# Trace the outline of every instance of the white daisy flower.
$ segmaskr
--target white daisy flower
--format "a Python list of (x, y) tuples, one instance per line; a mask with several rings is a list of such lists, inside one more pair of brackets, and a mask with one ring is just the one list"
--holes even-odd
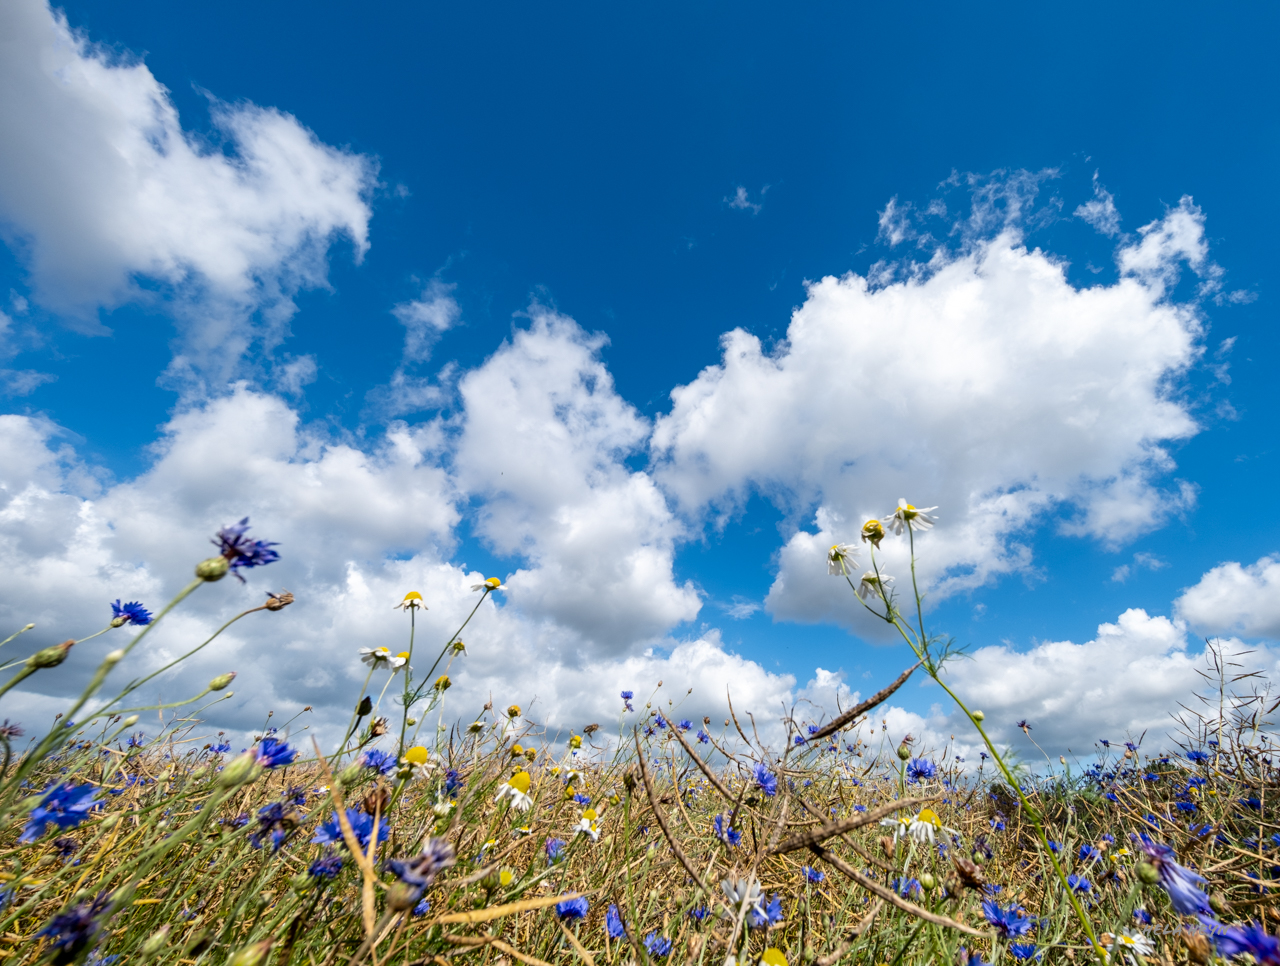
[(748, 910), (754, 909), (764, 916), (763, 905), (764, 898), (760, 882), (756, 879), (739, 878), (732, 875), (720, 882), (721, 889), (728, 899), (732, 912), (723, 909), (720, 916), (731, 919), (735, 918), (744, 900), (748, 903)]
[(838, 544), (832, 546), (828, 552), (828, 575), (844, 576), (849, 574), (859, 549), (853, 544)]
[(420, 779), (429, 777), (439, 766), (432, 760), (429, 750), (422, 746), (415, 746), (406, 750), (404, 755), (400, 760), (400, 777)]
[(961, 836), (959, 831), (942, 825), (939, 816), (931, 809), (926, 807), (916, 816), (881, 820), (880, 825), (894, 828), (894, 842), (905, 835), (920, 843), (927, 842), (931, 845), (935, 843), (936, 834), (939, 830), (953, 836)]
[(888, 590), (888, 585), (895, 579), (891, 576), (885, 575), (878, 575), (873, 571), (867, 571), (862, 576), (856, 591), (859, 598), (865, 601), (870, 598), (880, 599), (882, 587), (887, 596)]
[(936, 519), (930, 515), (937, 507), (918, 508), (908, 503), (900, 497), (897, 510), (892, 514), (884, 518), (882, 522), (891, 529), (894, 534), (900, 535), (908, 524), (914, 531), (924, 531), (930, 529), (935, 524)]
[(1136, 962), (1136, 956), (1151, 956), (1154, 952), (1154, 944), (1140, 931), (1133, 930), (1118, 934), (1104, 934), (1101, 939), (1103, 945), (1123, 954), (1131, 961)]
[(531, 778), (528, 772), (522, 770), (517, 772), (501, 785), (494, 799), (495, 803), (510, 798), (512, 807), (519, 811), (527, 811), (533, 806), (533, 800), (528, 793), (531, 783)]
[(598, 841), (600, 834), (597, 823), (597, 814), (594, 809), (588, 808), (582, 812), (579, 822), (571, 828), (575, 834), (586, 834), (590, 836), (593, 842)]
[(359, 649), (362, 662), (372, 667), (384, 667), (390, 665), (393, 656), (387, 647), (372, 648), (362, 648)]
[(401, 609), (407, 611), (417, 609), (427, 609), (421, 594), (416, 591), (410, 591), (399, 604), (394, 605), (393, 609)]
[(492, 577), (471, 586), (471, 591), (482, 591), (486, 589), (493, 591), (504, 589), (500, 578)]

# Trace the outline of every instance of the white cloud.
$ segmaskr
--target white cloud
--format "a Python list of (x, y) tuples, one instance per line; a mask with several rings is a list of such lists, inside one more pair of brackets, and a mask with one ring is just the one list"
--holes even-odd
[[(1061, 265), (1039, 250), (1026, 250), (1010, 229), (958, 256), (936, 253), (928, 272), (879, 289), (855, 274), (812, 282), (805, 303), (794, 312), (785, 342), (767, 355), (756, 336), (737, 328), (723, 337), (723, 359), (672, 393), (672, 411), (658, 419), (653, 436), (656, 477), (687, 513), (732, 513), (755, 491), (794, 513), (817, 503), (816, 534), (799, 530), (781, 551), (779, 575), (766, 604), (775, 617), (859, 621), (844, 583), (825, 578), (825, 546), (851, 539), (866, 518), (885, 514), (902, 495), (921, 505), (939, 504), (945, 524), (919, 540), (926, 581), (937, 594), (975, 586), (1001, 573), (1027, 570), (1033, 560), (1019, 535), (1050, 510), (1070, 509), (1063, 531), (1118, 545), (1194, 502), (1194, 487), (1161, 482), (1175, 467), (1163, 444), (1193, 435), (1199, 427), (1169, 384), (1200, 357), (1201, 324), (1194, 307), (1167, 301), (1165, 283), (1178, 258), (1203, 260), (1202, 217), (1189, 203), (1169, 213), (1169, 225), (1149, 226), (1136, 250), (1120, 250), (1125, 273), (1114, 285), (1079, 289), (1067, 281)], [(887, 564), (896, 575), (905, 564), (902, 548), (885, 543)], [(1024, 211), (1031, 205), (1023, 190), (1008, 189), (1004, 202)], [(968, 220), (989, 224), (998, 215), (984, 214)]]
[(1094, 197), (1089, 201), (1078, 206), (1074, 212), (1075, 216), (1082, 219), (1100, 233), (1109, 237), (1117, 236), (1120, 232), (1120, 217), (1112, 194), (1105, 189), (1098, 180), (1098, 172), (1093, 174), (1093, 185)]
[(441, 406), (448, 401), (448, 379), (452, 370), (446, 370), (444, 379), (433, 382), (429, 377), (415, 375), (416, 368), (429, 361), (433, 349), (441, 334), (458, 324), (461, 318), (461, 309), (453, 295), (456, 285), (433, 278), (425, 287), (421, 298), (394, 305), (392, 313), (406, 329), (401, 362), (396, 368), (389, 383), (371, 390), (367, 398), (369, 414), (384, 418), (408, 415)]
[(1261, 558), (1253, 564), (1244, 566), (1237, 562), (1226, 562), (1215, 567), (1203, 575), (1198, 583), (1184, 591), (1175, 604), (1175, 611), (1183, 619), (1203, 632), (1210, 634), (1238, 634), (1250, 637), (1280, 638), (1280, 556), (1272, 554)]
[(738, 185), (732, 198), (726, 197), (722, 199), (729, 207), (738, 210), (746, 210), (751, 212), (753, 216), (759, 213), (763, 206), (762, 203), (752, 202), (745, 186)]
[(289, 114), (251, 104), (212, 103), (212, 119), (221, 144), (210, 144), (183, 130), (169, 93), (142, 63), (94, 46), (42, 0), (13, 0), (0, 6), (0, 198), (0, 220), (29, 268), (36, 297), (47, 307), (80, 319), (87, 331), (99, 330), (95, 310), (142, 298), (157, 285), (181, 321), (185, 338), (170, 369), (170, 379), (191, 390), (207, 383), (219, 390), (251, 344), (268, 354), (287, 333), (296, 290), (325, 284), (327, 249), (335, 236), (347, 235), (359, 256), (368, 247), (369, 195), (376, 168), (370, 159), (325, 145)]
[(501, 555), (523, 554), (532, 564), (512, 576), (511, 600), (530, 613), (553, 619), (603, 647), (615, 647), (662, 634), (679, 622), (695, 618), (701, 602), (691, 583), (678, 584), (673, 573), (674, 545), (685, 533), (649, 474), (629, 469), (624, 460), (645, 445), (650, 425), (616, 393), (609, 373), (598, 358), (605, 337), (585, 333), (571, 320), (535, 304), (530, 327), (521, 330), (483, 365), (460, 379), (459, 392), (466, 409), (454, 463), (459, 486), (484, 501), (477, 529)]

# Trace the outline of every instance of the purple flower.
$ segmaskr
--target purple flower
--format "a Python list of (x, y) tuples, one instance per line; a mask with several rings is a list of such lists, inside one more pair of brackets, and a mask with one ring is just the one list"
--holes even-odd
[(282, 803), (277, 802), (262, 808), (258, 813), (258, 828), (248, 837), (252, 848), (259, 849), (263, 847), (263, 837), (270, 835), (273, 852), (278, 851), (290, 835), (293, 827), (293, 816), (287, 814)]
[(918, 896), (923, 894), (923, 889), (919, 881), (914, 878), (900, 878), (893, 879), (891, 886), (896, 893), (903, 897)]
[(104, 924), (104, 914), (110, 904), (109, 892), (103, 890), (92, 900), (83, 902), (56, 916), (37, 935), (51, 938), (53, 947), (56, 951), (52, 962), (58, 966), (64, 966), (75, 961), (79, 955), (97, 936)]
[(312, 862), (307, 873), (313, 878), (321, 880), (336, 878), (343, 866), (343, 860), (339, 855), (332, 854)]
[(647, 951), (651, 956), (660, 957), (666, 957), (670, 952), (673, 944), (671, 939), (661, 936), (655, 932), (651, 932), (645, 936), (643, 941)]
[[(359, 845), (363, 849), (367, 849), (373, 829), (374, 817), (358, 808), (352, 807), (346, 809), (346, 816)], [(315, 836), (311, 841), (316, 844), (346, 845), (336, 811), (331, 819), (317, 827)], [(384, 842), (390, 834), (389, 824), (383, 819), (379, 819), (377, 842)]]
[(429, 913), (431, 906), (430, 901), (423, 897), (414, 907), (412, 911), (412, 917), (419, 917)]
[(623, 937), (625, 934), (625, 928), (616, 904), (610, 904), (606, 914), (606, 927), (610, 937), (616, 939)]
[(545, 851), (547, 856), (548, 864), (553, 864), (559, 861), (563, 857), (566, 845), (565, 841), (557, 838), (547, 839), (545, 846)]
[(1103, 745), (1104, 748), (1109, 748), (1111, 744), (1109, 740), (1103, 739), (1099, 739), (1099, 743)]
[(783, 919), (780, 896), (775, 893), (771, 900), (766, 904), (751, 907), (748, 912), (748, 918), (752, 928), (761, 928), (774, 925)]
[(1125, 745), (1128, 750), (1135, 753), (1138, 751), (1138, 746), (1133, 743), (1129, 741), (1125, 741)]
[(1039, 958), (1037, 953), (1035, 944), (1031, 943), (1023, 943), (1021, 944), (1011, 944), (1008, 948), (1009, 953), (1016, 959), (1023, 960), (1035, 958)]
[(67, 783), (49, 789), (44, 797), (32, 811), (18, 841), (22, 843), (33, 842), (42, 835), (50, 824), (64, 829), (77, 827), (97, 805), (98, 789), (91, 785), (77, 786)]
[(817, 884), (825, 881), (825, 873), (808, 866), (804, 866), (803, 871), (806, 878), (809, 883)]
[(725, 817), (722, 813), (715, 816), (714, 823), (714, 832), (717, 838), (731, 846), (737, 846), (741, 839), (741, 833), (731, 827), (725, 830)]
[(1193, 762), (1201, 762), (1210, 760), (1211, 756), (1207, 753), (1200, 750), (1191, 750), (1186, 753), (1186, 758)]
[(1093, 860), (1100, 858), (1100, 852), (1093, 846), (1089, 844), (1082, 844), (1078, 853), (1078, 860), (1083, 862)]
[(698, 742), (704, 744), (709, 742), (710, 738), (709, 734), (704, 729), (699, 729), (696, 735)]
[(909, 762), (906, 773), (909, 783), (914, 784), (919, 781), (931, 779), (935, 777), (937, 769), (934, 763), (926, 759), (914, 758)]
[(1233, 926), (1224, 928), (1215, 922), (1204, 922), (1220, 953), (1226, 960), (1248, 952), (1260, 966), (1280, 966), (1280, 940), (1266, 933), (1258, 923), (1254, 922), (1244, 926)]
[(693, 725), (691, 721), (686, 719), (682, 719), (678, 724), (679, 729), (686, 732), (692, 729)]
[(359, 761), (365, 768), (377, 770), (384, 775), (388, 775), (395, 771), (398, 763), (395, 755), (379, 749), (371, 749), (364, 752)]
[(559, 902), (555, 907), (557, 915), (563, 920), (570, 919), (584, 919), (589, 910), (589, 902), (584, 896)]
[[(122, 626), (128, 624), (139, 626), (144, 626), (152, 622), (152, 616), (140, 602), (131, 602), (122, 604), (118, 598), (112, 605), (113, 617), (112, 622), (114, 626)], [(115, 621), (121, 621), (117, 625)]]
[(757, 763), (754, 770), (754, 779), (755, 785), (761, 789), (768, 796), (772, 796), (776, 795), (777, 789), (777, 779), (763, 763)]
[(577, 792), (573, 797), (573, 799), (578, 805), (589, 806), (591, 802), (590, 797)]
[(668, 723), (661, 714), (657, 714), (656, 713), (654, 723), (658, 729), (665, 729)]
[(630, 702), (634, 696), (633, 692), (628, 690), (629, 691), (622, 691), (621, 696), (624, 701), (626, 711), (632, 711), (634, 710)]
[(1142, 832), (1140, 838), (1148, 862), (1157, 869), (1159, 877), (1159, 883), (1169, 895), (1172, 904), (1179, 913), (1185, 915), (1200, 915), (1212, 917), (1213, 913), (1208, 903), (1208, 898), (1200, 888), (1207, 880), (1176, 862), (1174, 849), (1167, 845), (1155, 842)]
[(219, 530), (213, 543), (219, 547), (221, 555), (230, 562), (230, 571), (244, 583), (244, 579), (239, 570), (265, 565), (279, 560), (279, 554), (270, 548), (279, 544), (260, 540), (251, 540), (245, 535), (249, 527), (249, 517), (245, 517), (238, 524), (226, 526)]
[(430, 837), (421, 854), (413, 859), (394, 859), (385, 863), (385, 867), (415, 891), (413, 898), (415, 902), (421, 898), (422, 894), (440, 872), (454, 865), (455, 861), (454, 849), (446, 839)]
[(1068, 876), (1068, 885), (1072, 891), (1080, 893), (1087, 893), (1091, 891), (1091, 885), (1089, 881), (1082, 876), (1072, 874)]
[(984, 916), (995, 928), (1002, 938), (1007, 939), (1019, 938), (1027, 934), (1035, 925), (1035, 920), (1022, 915), (1023, 909), (1015, 904), (1003, 908), (991, 898), (982, 901), (982, 909)]
[(270, 737), (264, 737), (259, 744), (255, 752), (257, 763), (265, 768), (270, 769), (283, 765), (288, 765), (293, 763), (297, 756), (298, 752), (286, 743)]

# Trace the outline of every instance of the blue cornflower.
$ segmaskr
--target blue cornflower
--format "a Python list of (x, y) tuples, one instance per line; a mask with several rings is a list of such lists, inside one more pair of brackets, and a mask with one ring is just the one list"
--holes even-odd
[(1023, 960), (1035, 958), (1039, 958), (1035, 944), (1031, 943), (1024, 943), (1018, 944), (1011, 944), (1008, 948), (1009, 953), (1016, 959)]
[(671, 939), (662, 936), (655, 932), (651, 932), (645, 936), (643, 941), (647, 951), (651, 956), (660, 957), (666, 957), (670, 952), (673, 944)]
[(1078, 853), (1078, 861), (1089, 861), (1099, 859), (1101, 854), (1094, 846), (1088, 844), (1082, 844)]
[(1207, 753), (1198, 749), (1194, 749), (1187, 752), (1185, 757), (1190, 761), (1195, 762), (1201, 762), (1210, 760), (1211, 756)]
[(139, 732), (130, 736), (125, 747), (132, 749), (140, 749), (144, 747), (146, 743), (146, 736), (144, 732)]
[(1120, 798), (1113, 792), (1109, 791), (1105, 794), (1105, 798), (1113, 802), (1118, 803)]
[(565, 841), (557, 838), (547, 839), (545, 846), (545, 850), (549, 864), (553, 864), (559, 861), (563, 856), (566, 845)]
[(706, 918), (710, 911), (708, 907), (704, 905), (705, 906), (697, 906), (689, 911), (689, 915), (697, 921), (701, 921)]
[(1160, 819), (1153, 814), (1149, 813), (1144, 816), (1144, 821), (1154, 829), (1160, 829)]
[(907, 769), (907, 776), (909, 783), (914, 784), (921, 780), (927, 780), (935, 777), (937, 769), (935, 763), (926, 759), (914, 758), (909, 763)]
[(278, 851), (291, 833), (293, 816), (289, 816), (290, 824), (286, 826), (287, 813), (283, 804), (279, 802), (261, 808), (258, 813), (258, 827), (249, 837), (250, 845), (256, 849), (262, 848), (264, 836), (270, 835), (273, 852)]
[(810, 724), (807, 729), (809, 736), (816, 735), (819, 730), (820, 730), (818, 726)]
[(220, 742), (220, 743), (212, 745), (207, 750), (213, 755), (225, 754), (231, 750), (231, 744), (224, 742)]
[(584, 919), (589, 910), (589, 902), (584, 896), (559, 902), (555, 907), (557, 915), (563, 920), (568, 919)]
[(1143, 780), (1150, 782), (1158, 782), (1161, 780), (1161, 776), (1157, 773), (1148, 773), (1143, 776)]
[(725, 842), (731, 846), (737, 846), (741, 839), (741, 833), (735, 829), (731, 827), (726, 830), (725, 825), (725, 817), (722, 812), (716, 816), (714, 820), (714, 832), (717, 838)]
[(894, 879), (891, 885), (892, 889), (901, 896), (908, 897), (914, 895), (918, 896), (923, 894), (923, 889), (919, 881), (914, 878), (903, 878), (899, 877)]
[(450, 797), (456, 797), (457, 791), (463, 784), (462, 776), (454, 769), (449, 769), (446, 771), (445, 790), (446, 794)]
[(1193, 812), (1197, 810), (1197, 806), (1193, 803), (1189, 801), (1179, 801), (1175, 803), (1175, 807), (1179, 810), (1189, 812)]
[(1175, 861), (1175, 852), (1170, 846), (1155, 842), (1142, 832), (1140, 839), (1148, 862), (1156, 868), (1159, 875), (1159, 884), (1166, 890), (1175, 909), (1182, 915), (1202, 915), (1212, 917), (1213, 913), (1208, 903), (1208, 898), (1199, 887), (1208, 881)]
[(1080, 893), (1087, 893), (1091, 891), (1091, 884), (1087, 879), (1082, 876), (1072, 874), (1068, 876), (1068, 885), (1072, 891)]
[(959, 961), (966, 966), (991, 966), (982, 957), (980, 952), (967, 950), (962, 947), (960, 951), (960, 957)]
[(780, 896), (775, 893), (771, 900), (766, 904), (761, 903), (749, 909), (748, 916), (752, 928), (761, 928), (779, 923), (783, 917)]
[(626, 711), (632, 711), (634, 710), (630, 702), (634, 696), (633, 691), (621, 691), (621, 697), (624, 701)]
[(798, 735), (794, 737), (794, 744), (798, 746), (804, 744), (806, 739), (803, 737)]
[(654, 723), (658, 729), (665, 729), (668, 723), (660, 713), (655, 715)]
[(331, 880), (337, 877), (343, 866), (343, 860), (338, 854), (331, 854), (323, 858), (315, 860), (309, 867), (308, 874), (313, 878), (322, 880), (327, 879)]
[(984, 762), (989, 759), (990, 756), (984, 751), (980, 751), (980, 759)]
[(259, 744), (255, 752), (257, 763), (263, 767), (269, 769), (284, 765), (292, 764), (297, 756), (298, 752), (286, 743), (271, 737), (264, 737)]
[(395, 755), (379, 749), (369, 749), (362, 754), (360, 762), (365, 768), (379, 771), (382, 775), (388, 775), (396, 770), (398, 763)]
[(825, 874), (820, 871), (806, 865), (803, 869), (804, 874), (808, 882), (815, 884), (822, 883), (825, 879)]
[(245, 535), (249, 527), (249, 517), (245, 517), (238, 524), (225, 526), (219, 530), (213, 543), (220, 548), (220, 554), (229, 561), (231, 572), (244, 583), (240, 570), (265, 565), (279, 560), (279, 554), (270, 548), (279, 544), (260, 540), (251, 540)]
[[(363, 849), (367, 849), (369, 838), (373, 831), (374, 816), (355, 807), (348, 807), (346, 811), (346, 816), (359, 845)], [(317, 827), (315, 836), (311, 841), (316, 844), (342, 844), (345, 848), (345, 842), (336, 812), (331, 819)], [(383, 818), (379, 818), (377, 842), (384, 842), (390, 835), (389, 823)]]
[(1246, 805), (1246, 806), (1255, 811), (1260, 811), (1261, 807), (1260, 799), (1253, 797), (1243, 798), (1238, 800), (1240, 804)]
[(860, 804), (856, 804), (852, 806), (853, 810), (859, 812), (864, 812), (867, 810), (865, 805)]
[(699, 729), (696, 736), (699, 743), (703, 743), (704, 744), (709, 742), (710, 738), (709, 734), (704, 729)]
[(412, 898), (417, 901), (441, 871), (454, 865), (455, 857), (453, 846), (446, 839), (433, 837), (428, 839), (420, 855), (410, 859), (394, 859), (385, 863), (385, 868), (413, 890)]
[(1249, 953), (1259, 965), (1270, 966), (1280, 963), (1280, 940), (1266, 933), (1257, 922), (1242, 926), (1222, 927), (1215, 923), (1205, 922), (1221, 956), (1230, 959), (1243, 953)]
[(412, 911), (412, 917), (419, 917), (425, 915), (430, 911), (431, 905), (430, 901), (424, 897), (415, 905)]
[(117, 627), (126, 624), (130, 624), (138, 626), (144, 626), (152, 622), (152, 616), (142, 604), (136, 601), (122, 604), (118, 598), (111, 606), (113, 613), (112, 625)]
[(65, 964), (74, 962), (82, 951), (94, 941), (104, 925), (103, 915), (110, 904), (110, 892), (102, 891), (94, 899), (83, 902), (56, 916), (35, 935), (50, 937), (52, 947), (57, 950), (53, 963)]
[(1004, 821), (993, 818), (989, 820), (990, 827), (996, 831), (1004, 831), (1006, 827)]
[(625, 928), (616, 904), (609, 904), (606, 915), (606, 928), (609, 936), (614, 939), (622, 938), (625, 934)]
[(591, 804), (591, 798), (580, 793), (576, 793), (573, 798), (576, 804), (586, 806)]
[(1138, 920), (1140, 924), (1146, 925), (1150, 925), (1152, 921), (1152, 918), (1146, 910), (1141, 908), (1135, 908), (1133, 911), (1134, 918)]
[(31, 812), (18, 842), (31, 843), (43, 834), (50, 823), (64, 829), (77, 827), (97, 805), (98, 788), (90, 785), (76, 786), (69, 782), (49, 789), (43, 798)]
[(1131, 742), (1126, 740), (1125, 745), (1128, 750), (1135, 753), (1138, 751), (1138, 746)]
[(1050, 849), (1055, 853), (1060, 853), (1062, 850), (1062, 844), (1052, 840), (1049, 840), (1048, 843)]
[(1023, 909), (1015, 904), (1003, 908), (991, 898), (982, 901), (983, 915), (995, 928), (1003, 939), (1014, 939), (1026, 935), (1036, 924), (1034, 919), (1022, 915)]
[(678, 724), (679, 730), (686, 732), (692, 729), (693, 725), (691, 721), (687, 719), (682, 719)]
[(1109, 748), (1111, 743), (1109, 740), (1103, 739), (1099, 739), (1099, 743), (1105, 748)]
[(777, 789), (777, 777), (762, 763), (757, 763), (754, 770), (754, 780), (757, 787), (764, 791), (767, 796), (772, 796), (776, 795)]

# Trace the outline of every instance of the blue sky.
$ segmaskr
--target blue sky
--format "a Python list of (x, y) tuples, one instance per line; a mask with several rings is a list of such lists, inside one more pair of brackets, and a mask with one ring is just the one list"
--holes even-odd
[[(835, 486), (756, 467), (713, 493), (692, 483), (700, 457), (660, 450), (647, 435), (673, 413), (672, 391), (721, 361), (723, 334), (740, 327), (783, 355), (792, 312), (809, 298), (805, 282), (851, 273), (904, 284), (906, 262), (967, 258), (987, 244), (1042, 252), (1074, 289), (1120, 292), (1129, 278), (1160, 288), (1150, 305), (1180, 312), (1195, 335), (1171, 356), (1144, 354), (1142, 330), (1120, 340), (1134, 355), (1112, 360), (1101, 336), (1071, 357), (1063, 395), (1157, 366), (1144, 402), (1173, 404), (1195, 431), (1155, 433), (1144, 423), (1112, 452), (1111, 473), (1137, 464), (1152, 510), (1138, 525), (1081, 524), (1100, 481), (1039, 506), (1000, 536), (987, 577), (937, 596), (936, 625), (974, 647), (1088, 641), (1130, 607), (1172, 617), (1186, 588), (1204, 589), (1180, 611), (1187, 636), (1233, 632), (1254, 643), (1275, 637), (1280, 616), (1258, 612), (1257, 595), (1274, 589), (1262, 558), (1280, 549), (1266, 505), (1276, 475), (1272, 227), (1277, 222), (1275, 78), (1268, 47), (1277, 15), (1259, 8), (1129, 3), (1048, 10), (1004, 3), (966, 12), (948, 5), (654, 6), (620, 12), (593, 5), (478, 5), (190, 4), (73, 2), (59, 8), (86, 43), (77, 62), (96, 64), (94, 117), (115, 118), (164, 94), (102, 80), (141, 64), (165, 90), (193, 156), (244, 162), (246, 141), (218, 119), (274, 108), (297, 120), (280, 158), (323, 157), (359, 185), (344, 194), (330, 185), (261, 194), (281, 215), (259, 224), (239, 200), (219, 209), (218, 229), (173, 241), (204, 215), (178, 205), (129, 238), (144, 255), (120, 257), (115, 282), (75, 282), (74, 255), (57, 251), (85, 205), (55, 210), (63, 170), (91, 200), (117, 190), (93, 181), (94, 155), (23, 107), (54, 74), (6, 74), (6, 163), (24, 172), (1, 202), (0, 290), (10, 290), (10, 389), (4, 411), (30, 420), (50, 452), (67, 445), (55, 490), (104, 507), (142, 490), (163, 504), (161, 428), (177, 415), (210, 412), (236, 381), (295, 412), (310, 440), (285, 460), (302, 465), (328, 443), (377, 453), (392, 425), (443, 435), (425, 448), (450, 482), (437, 493), (458, 517), (418, 537), (369, 542), (359, 560), (439, 564), (507, 575), (521, 568), (580, 574), (549, 549), (558, 539), (527, 520), (546, 506), (522, 503), (520, 535), (494, 536), (504, 504), (470, 452), (503, 444), (495, 437), (464, 444), (486, 361), (545, 308), (608, 340), (593, 350), (625, 410), (594, 458), (646, 476), (668, 508), (639, 541), (671, 562), (670, 596), (654, 604), (651, 634), (601, 644), (571, 604), (521, 605), (549, 648), (559, 620), (579, 652), (618, 659), (715, 633), (727, 650), (804, 685), (818, 667), (843, 670), (854, 690), (904, 667), (906, 652), (850, 633), (823, 603), (764, 604), (796, 532), (813, 532)], [(1202, 260), (1174, 254), (1167, 284), (1121, 268), (1118, 254), (1175, 211), (1191, 211)], [(1021, 488), (1092, 473), (1086, 458), (1039, 446), (1060, 429), (1009, 418), (1007, 450), (1045, 452), (991, 485)], [(945, 409), (946, 373), (905, 367), (898, 378), (937, 381), (898, 411), (886, 386), (883, 411), (852, 411), (793, 429), (816, 440), (905, 412)], [(909, 425), (877, 456), (968, 490), (927, 433)], [(239, 238), (237, 218), (272, 249), (238, 276), (252, 289), (217, 287), (218, 238)], [(394, 307), (416, 304), (451, 313), (411, 358)], [(218, 498), (184, 492), (165, 512), (196, 528), (224, 511)], [(23, 0), (28, 31), (9, 43), (40, 46), (58, 30), (39, 2)], [(217, 346), (226, 357), (194, 382), (175, 375), (171, 359)], [(378, 394), (397, 369), (421, 391), (418, 404), (391, 412)], [(1223, 601), (1201, 577), (1232, 561), (1255, 570), (1223, 573), (1237, 611), (1197, 618)], [(194, 162), (170, 178), (184, 199), (222, 191)], [(924, 476), (918, 493), (862, 492), (858, 506), (940, 502)], [(71, 545), (18, 536), (32, 574)], [(1008, 324), (1060, 311), (1034, 303), (1006, 305)], [(342, 518), (352, 493), (323, 495), (324, 519)], [(156, 573), (141, 544), (112, 563)], [(904, 711), (928, 716), (933, 692), (904, 695)], [(972, 569), (978, 557), (945, 556), (944, 565)], [(941, 521), (976, 520), (944, 504)], [(1027, 547), (1022, 563), (1008, 563), (1011, 544)]]

